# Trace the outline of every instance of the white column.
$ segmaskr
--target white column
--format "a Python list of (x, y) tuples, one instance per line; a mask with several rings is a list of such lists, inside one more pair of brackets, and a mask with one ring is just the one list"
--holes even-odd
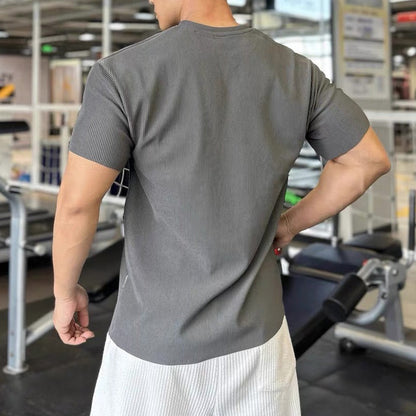
[(103, 0), (102, 31), (102, 57), (105, 57), (111, 54), (111, 30), (110, 26), (112, 18), (111, 16), (112, 2), (111, 0)]
[(410, 90), (409, 99), (412, 100), (416, 99), (416, 93), (415, 95), (416, 87), (416, 57), (413, 57), (409, 59), (409, 79), (410, 77), (409, 88)]
[(33, 8), (32, 39), (32, 106), (33, 110), (32, 115), (32, 124), (31, 128), (32, 134), (32, 158), (31, 183), (35, 185), (39, 184), (40, 180), (40, 174), (41, 128), (41, 122), (39, 106), (40, 69), (41, 47), (40, 39), (41, 33), (41, 24), (40, 1), (33, 1)]

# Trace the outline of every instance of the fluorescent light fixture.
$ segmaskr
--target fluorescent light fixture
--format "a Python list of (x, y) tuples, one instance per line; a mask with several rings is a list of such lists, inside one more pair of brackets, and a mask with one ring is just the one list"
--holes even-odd
[(9, 33), (7, 31), (3, 30), (0, 29), (0, 38), (7, 38), (9, 37)]
[(134, 14), (134, 18), (139, 20), (143, 20), (150, 21), (155, 20), (155, 15), (152, 13), (140, 12), (138, 12)]
[(116, 31), (120, 31), (125, 30), (126, 26), (124, 23), (118, 22), (112, 22), (110, 25), (110, 29)]
[(82, 61), (81, 60), (82, 66), (87, 67), (91, 67), (97, 62), (94, 60), (83, 60)]
[(247, 0), (227, 0), (228, 5), (233, 6), (239, 7), (243, 7), (246, 6), (247, 2)]
[(250, 20), (251, 22), (252, 16), (249, 14), (233, 14), (233, 16), (238, 24), (247, 24)]
[(411, 47), (407, 49), (407, 55), (410, 57), (412, 57), (416, 55), (416, 47)]
[(91, 33), (84, 33), (79, 36), (79, 40), (84, 41), (93, 41), (95, 39), (95, 35)]
[(82, 50), (80, 51), (70, 51), (65, 53), (65, 57), (68, 58), (86, 58), (90, 57), (90, 51), (88, 50)]

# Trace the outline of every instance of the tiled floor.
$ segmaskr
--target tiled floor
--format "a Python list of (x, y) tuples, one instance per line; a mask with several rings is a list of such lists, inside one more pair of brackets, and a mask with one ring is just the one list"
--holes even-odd
[[(376, 352), (348, 356), (339, 353), (337, 343), (331, 330), (313, 346), (298, 362), (298, 372), (303, 416), (399, 416), (416, 415), (416, 364), (392, 358)], [(90, 326), (96, 334), (95, 338), (78, 347), (64, 345), (53, 330), (27, 347), (26, 360), (29, 365), (29, 371), (14, 377), (0, 372), (0, 416), (23, 416), (58, 415), (85, 416), (89, 414), (90, 401), (98, 372), (105, 338), (117, 297), (116, 293), (100, 304), (90, 304)], [(53, 309), (52, 284), (52, 272), (46, 272), (44, 267), (33, 267), (29, 271), (27, 282), (27, 324)], [(407, 222), (405, 217), (408, 191), (411, 187), (416, 187), (416, 159), (406, 156), (398, 157), (397, 170), (398, 207), (399, 229), (396, 235), (407, 242)], [(402, 291), (403, 309), (406, 326), (416, 329), (416, 264), (409, 272), (406, 288)], [(0, 267), (0, 310), (0, 344), (0, 366), (6, 363), (7, 294), (7, 269)], [(54, 201), (49, 201), (50, 207), (54, 206)]]

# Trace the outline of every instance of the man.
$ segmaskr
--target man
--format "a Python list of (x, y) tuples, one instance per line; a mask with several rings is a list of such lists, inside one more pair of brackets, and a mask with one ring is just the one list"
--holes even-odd
[[(77, 282), (95, 232), (101, 199), (125, 164), (130, 161), (131, 175), (125, 210), (125, 244), (120, 271), (118, 299), (105, 344), (101, 366), (94, 393), (91, 415), (294, 416), (300, 414), (295, 360), (283, 308), (279, 270), (273, 250), (287, 245), (295, 234), (334, 215), (360, 196), (375, 180), (390, 169), (388, 157), (360, 107), (342, 92), (308, 59), (279, 44), (254, 28), (236, 23), (225, 0), (153, 0), (161, 32), (96, 62), (88, 77), (81, 110), (71, 139), (68, 163), (57, 202), (53, 247), (55, 308), (54, 325), (63, 343), (78, 346), (94, 335), (89, 326), (87, 293)], [(294, 207), (281, 216), (288, 174), (306, 139), (326, 161), (318, 186)], [(79, 323), (74, 320), (74, 312), (79, 313)]]

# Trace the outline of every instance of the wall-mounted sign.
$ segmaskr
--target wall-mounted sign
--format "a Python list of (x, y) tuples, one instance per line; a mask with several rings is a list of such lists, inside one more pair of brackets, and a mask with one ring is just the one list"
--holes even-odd
[(338, 26), (337, 39), (339, 56), (337, 56), (337, 82), (349, 96), (355, 99), (377, 100), (384, 99), (390, 99), (391, 94), (389, 78), (390, 74), (389, 31), (389, 5), (387, 0), (342, 0), (338, 2)]

